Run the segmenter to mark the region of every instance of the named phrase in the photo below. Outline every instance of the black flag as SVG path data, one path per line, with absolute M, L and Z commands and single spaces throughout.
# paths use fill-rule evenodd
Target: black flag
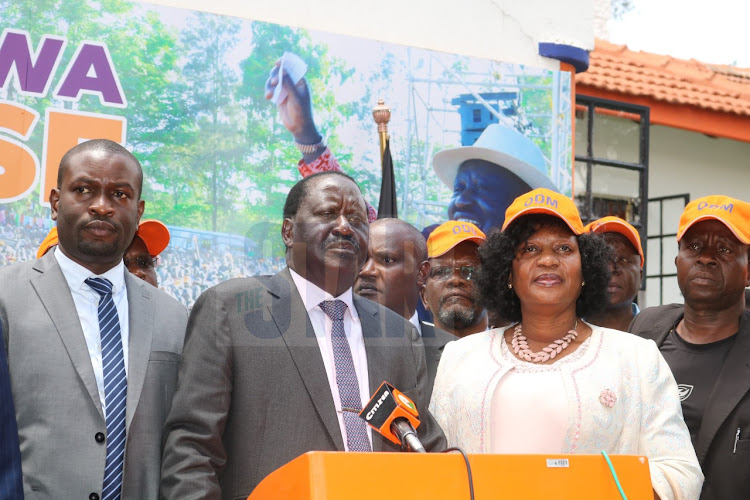
M 378 209 L 378 218 L 398 218 L 397 207 L 397 199 L 393 166 L 393 162 L 388 138 L 382 160 L 382 179 L 379 204 Z

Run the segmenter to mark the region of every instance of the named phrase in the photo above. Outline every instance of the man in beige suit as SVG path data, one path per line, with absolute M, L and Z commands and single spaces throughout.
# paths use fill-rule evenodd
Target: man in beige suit
M 25 497 L 29 499 L 156 499 L 159 493 L 161 433 L 174 391 L 186 324 L 186 311 L 177 301 L 127 272 L 122 262 L 123 252 L 132 240 L 144 207 L 141 195 L 142 169 L 136 158 L 120 145 L 103 139 L 81 143 L 69 151 L 61 161 L 57 187 L 49 195 L 53 219 L 57 221 L 59 246 L 38 260 L 0 269 L 0 317 L 8 358 L 20 440 Z

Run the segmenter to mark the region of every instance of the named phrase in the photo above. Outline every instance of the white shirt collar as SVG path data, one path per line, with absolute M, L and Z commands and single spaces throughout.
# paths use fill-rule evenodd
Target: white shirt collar
M 353 318 L 358 319 L 357 311 L 353 303 L 353 296 L 352 287 L 350 287 L 338 297 L 333 296 L 316 285 L 302 277 L 289 267 L 292 278 L 305 306 L 305 308 L 308 313 L 314 308 L 318 306 L 323 300 L 332 300 L 336 299 L 344 302 Z
M 80 290 L 84 286 L 91 288 L 85 285 L 85 280 L 92 277 L 99 277 L 108 279 L 113 284 L 113 296 L 125 288 L 125 280 L 124 275 L 125 269 L 122 259 L 118 264 L 101 275 L 97 275 L 66 256 L 58 246 L 54 251 L 54 255 L 71 290 Z
M 409 322 L 413 324 L 416 328 L 421 337 L 422 332 L 421 331 L 421 327 L 418 315 L 419 314 L 415 311 L 413 315 L 409 320 Z

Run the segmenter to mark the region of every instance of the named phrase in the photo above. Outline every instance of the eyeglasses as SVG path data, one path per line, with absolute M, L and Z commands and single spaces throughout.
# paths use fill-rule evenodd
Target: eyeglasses
M 139 268 L 143 269 L 147 269 L 155 267 L 155 263 L 154 259 L 150 256 L 140 256 L 135 259 L 135 263 Z M 129 258 L 125 257 L 123 260 L 125 267 L 130 267 L 131 261 Z
M 445 281 L 449 279 L 453 276 L 454 270 L 458 270 L 461 278 L 468 281 L 475 279 L 475 268 L 471 266 L 449 267 L 451 266 L 437 266 L 430 269 L 429 278 L 441 281 Z

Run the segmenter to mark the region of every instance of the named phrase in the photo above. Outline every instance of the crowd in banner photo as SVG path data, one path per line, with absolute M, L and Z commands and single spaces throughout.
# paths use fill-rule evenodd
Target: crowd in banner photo
M 284 259 L 279 257 L 259 258 L 236 254 L 223 249 L 203 248 L 199 251 L 193 249 L 177 248 L 169 246 L 159 257 L 156 269 L 160 288 L 167 292 L 187 307 L 191 307 L 200 294 L 208 288 L 226 280 L 245 276 L 274 274 L 284 267 Z M 4 207 L 0 212 L 0 267 L 36 259 L 38 247 L 49 231 L 50 220 L 46 218 L 22 216 Z

